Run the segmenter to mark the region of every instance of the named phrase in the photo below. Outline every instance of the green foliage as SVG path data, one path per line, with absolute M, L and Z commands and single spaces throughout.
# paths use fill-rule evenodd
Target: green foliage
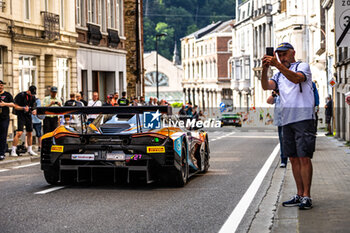
M 155 50 L 155 34 L 167 32 L 168 36 L 159 39 L 158 50 L 160 54 L 171 60 L 173 55 L 175 39 L 177 41 L 178 51 L 181 52 L 179 40 L 184 37 L 213 22 L 221 21 L 225 21 L 235 17 L 235 0 L 144 0 L 144 51 L 150 51 Z
M 174 108 L 181 108 L 183 104 L 184 103 L 177 102 L 170 105 Z

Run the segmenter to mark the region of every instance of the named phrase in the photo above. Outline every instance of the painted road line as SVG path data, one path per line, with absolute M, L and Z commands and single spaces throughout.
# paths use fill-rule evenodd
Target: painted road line
M 59 190 L 65 188 L 65 186 L 57 186 L 59 187 L 55 187 L 41 191 L 34 193 L 35 194 L 45 194 Z
M 4 172 L 9 171 L 9 169 L 0 169 L 0 172 Z
M 269 139 L 278 139 L 278 136 L 229 136 L 227 137 L 234 138 L 254 138 Z
M 40 162 L 36 162 L 38 163 L 34 163 L 18 166 L 11 168 L 13 169 L 18 169 L 28 167 L 35 166 L 40 164 Z
M 267 173 L 278 153 L 280 147 L 278 143 L 277 145 L 255 178 L 246 192 L 224 224 L 220 230 L 219 233 L 231 233 L 236 232 L 237 229 L 246 212 L 254 198 L 265 177 Z

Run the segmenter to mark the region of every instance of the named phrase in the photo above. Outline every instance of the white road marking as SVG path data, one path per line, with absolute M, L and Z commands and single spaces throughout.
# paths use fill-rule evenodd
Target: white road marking
M 231 233 L 236 232 L 237 229 L 246 212 L 254 198 L 265 177 L 267 173 L 278 153 L 280 147 L 278 143 L 277 145 L 253 181 L 248 189 L 245 193 L 240 201 L 235 208 L 222 227 L 219 232 L 220 233 Z
M 9 171 L 9 169 L 0 169 L 0 172 L 4 172 Z
M 34 193 L 35 194 L 45 194 L 59 190 L 65 188 L 65 186 L 57 186 L 59 187 L 55 187 L 45 190 Z
M 16 169 L 28 167 L 35 166 L 40 164 L 40 162 L 36 162 L 38 163 L 33 163 L 19 166 L 15 167 L 11 168 L 13 169 Z
M 228 136 L 231 138 L 256 138 L 269 139 L 273 139 L 277 138 L 278 140 L 278 136 Z

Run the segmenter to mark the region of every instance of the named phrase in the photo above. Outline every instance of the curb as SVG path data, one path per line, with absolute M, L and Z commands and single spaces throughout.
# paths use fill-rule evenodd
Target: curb
M 9 168 L 17 165 L 18 166 L 32 163 L 36 162 L 40 162 L 40 157 L 30 157 L 26 158 L 23 158 L 15 160 L 8 161 L 4 161 L 0 162 L 0 168 Z

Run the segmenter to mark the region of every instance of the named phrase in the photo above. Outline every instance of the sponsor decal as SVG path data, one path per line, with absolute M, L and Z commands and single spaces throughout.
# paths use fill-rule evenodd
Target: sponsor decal
M 71 155 L 72 160 L 77 160 L 90 161 L 94 160 L 95 156 L 94 154 L 72 154 L 72 157 Z
M 181 157 L 182 142 L 182 138 L 180 137 L 181 138 L 177 138 L 174 142 L 174 149 L 179 156 Z
M 193 128 L 195 127 L 200 128 L 204 127 L 207 128 L 220 128 L 221 126 L 221 121 L 216 120 L 212 119 L 204 120 L 206 121 L 200 121 L 202 120 L 197 121 L 194 119 L 188 119 L 185 121 L 178 121 L 170 119 L 166 123 L 164 119 L 162 124 L 166 125 L 167 123 L 168 127 Z
M 62 153 L 64 148 L 64 146 L 52 145 L 51 150 L 51 152 L 58 152 Z
M 161 117 L 160 119 L 161 113 L 160 114 L 158 109 L 157 112 L 144 112 L 144 127 L 147 129 L 160 129 L 161 127 Z
M 147 153 L 165 153 L 165 147 L 163 146 L 149 146 L 151 147 L 147 147 Z
M 112 153 L 107 153 L 107 158 L 105 159 L 110 160 L 125 160 L 125 153 L 121 151 L 116 151 Z

